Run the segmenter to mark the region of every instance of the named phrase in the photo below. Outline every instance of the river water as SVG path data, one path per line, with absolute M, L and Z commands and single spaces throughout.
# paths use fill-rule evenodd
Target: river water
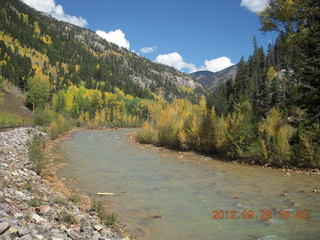
M 55 151 L 61 153 L 65 156 L 62 161 L 67 163 L 66 167 L 58 171 L 59 176 L 64 177 L 71 188 L 76 188 L 94 197 L 99 192 L 113 192 L 114 196 L 104 196 L 99 199 L 112 203 L 112 207 L 119 217 L 120 221 L 145 231 L 144 238 L 154 240 L 225 240 L 247 240 L 320 239 L 320 194 L 312 191 L 320 188 L 320 175 L 314 176 L 293 173 L 289 174 L 281 170 L 256 167 L 218 161 L 208 157 L 190 153 L 178 152 L 142 145 L 128 141 L 128 134 L 134 130 L 125 129 L 108 131 L 77 131 L 73 133 L 71 138 L 63 141 L 56 147 Z M 223 210 L 218 215 L 212 212 Z M 219 219 L 211 219 L 215 214 Z M 308 218 L 304 217 L 307 212 Z

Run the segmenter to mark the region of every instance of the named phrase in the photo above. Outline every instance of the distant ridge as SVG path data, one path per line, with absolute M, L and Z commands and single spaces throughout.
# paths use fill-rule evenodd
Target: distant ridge
M 203 71 L 198 71 L 190 74 L 191 76 L 207 90 L 213 92 L 221 83 L 225 83 L 228 79 L 233 78 L 234 78 L 237 72 L 237 64 L 217 72 L 213 72 L 205 70 Z

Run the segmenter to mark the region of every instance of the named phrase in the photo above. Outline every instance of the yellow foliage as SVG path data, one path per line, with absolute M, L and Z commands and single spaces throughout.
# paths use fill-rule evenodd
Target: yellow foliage
M 270 67 L 268 70 L 267 75 L 267 80 L 269 84 L 271 84 L 275 77 L 277 73 L 274 67 Z
M 260 125 L 259 129 L 261 132 L 265 132 L 268 136 L 273 137 L 275 137 L 281 126 L 281 121 L 282 115 L 278 108 L 272 108 L 265 121 L 261 124 Z
M 48 35 L 42 35 L 40 38 L 41 41 L 50 46 L 53 44 L 52 38 Z
M 122 57 L 120 56 L 124 56 L 120 53 L 115 51 L 112 51 L 111 54 L 117 56 Z
M 89 122 L 90 118 L 90 116 L 89 112 L 85 112 L 84 117 L 84 121 Z
M 79 72 L 80 68 L 80 65 L 75 65 L 75 72 Z
M 59 136 L 59 130 L 58 125 L 55 121 L 51 123 L 48 130 L 49 133 L 51 138 L 53 139 Z
M 213 141 L 215 149 L 219 152 L 221 152 L 225 151 L 226 147 L 227 139 L 227 122 L 225 118 L 223 117 L 219 118 L 215 118 L 217 119 L 214 121 L 214 142 Z
M 79 89 L 75 86 L 70 86 L 67 90 L 64 96 L 65 110 L 67 111 L 71 111 L 73 106 L 74 98 L 78 90 Z
M 267 146 L 261 146 L 263 150 L 263 148 L 267 148 L 268 150 L 269 157 L 274 164 L 278 165 L 282 165 L 289 161 L 292 153 L 290 144 L 289 143 L 290 139 L 295 132 L 294 128 L 289 125 L 282 123 L 282 114 L 277 108 L 273 108 L 270 112 L 265 121 L 261 123 L 259 128 L 260 132 L 265 133 L 269 144 L 264 144 Z
M 41 32 L 41 30 L 38 22 L 36 21 L 35 20 L 33 24 L 34 30 L 35 37 L 36 35 L 37 37 L 40 36 Z
M 21 15 L 19 15 L 24 24 L 28 24 L 29 19 L 27 14 L 21 13 L 19 14 Z
M 142 142 L 145 143 L 157 143 L 158 141 L 157 136 L 158 138 L 158 132 L 147 122 L 145 122 L 142 127 L 140 131 L 137 134 L 137 139 Z
M 193 90 L 190 88 L 185 86 L 181 86 L 183 87 L 180 87 L 180 91 L 183 93 L 188 93 L 189 94 L 193 93 Z
M 85 117 L 83 113 L 80 113 L 78 118 L 78 122 L 80 126 L 83 126 L 85 122 Z

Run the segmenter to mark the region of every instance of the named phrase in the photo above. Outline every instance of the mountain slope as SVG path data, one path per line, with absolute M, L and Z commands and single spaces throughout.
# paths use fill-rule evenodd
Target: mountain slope
M 190 74 L 195 80 L 199 83 L 207 90 L 213 92 L 221 83 L 225 83 L 228 79 L 233 78 L 234 78 L 237 72 L 237 64 L 232 66 L 218 72 L 202 71 L 195 72 Z
M 202 91 L 200 84 L 194 82 L 191 77 L 168 66 L 155 63 L 128 50 L 106 41 L 90 30 L 57 20 L 46 14 L 36 11 L 18 0 L 0 0 L 1 7 L 0 12 L 0 46 L 1 50 L 0 57 L 1 75 L 22 88 L 27 89 L 27 79 L 35 73 L 39 72 L 49 78 L 50 86 L 54 92 L 64 89 L 71 85 L 82 86 L 111 92 L 115 87 L 119 88 L 132 95 L 142 97 L 151 97 L 153 93 L 163 96 L 168 99 L 184 96 L 188 91 L 184 88 Z M 19 69 L 19 65 L 23 65 L 23 69 Z

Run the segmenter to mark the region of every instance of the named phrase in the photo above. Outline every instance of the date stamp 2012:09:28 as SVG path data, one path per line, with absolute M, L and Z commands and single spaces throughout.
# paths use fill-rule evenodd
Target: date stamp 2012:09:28
M 264 210 L 254 210 L 250 209 L 246 210 L 225 210 L 217 209 L 213 211 L 212 210 L 212 214 L 211 218 L 219 220 L 224 219 L 242 219 L 246 220 L 257 219 L 264 220 L 276 218 L 285 219 L 291 219 L 295 218 L 300 219 L 305 219 L 309 218 L 309 215 L 307 210 L 299 210 L 295 211 L 284 209 L 286 210 L 280 210 L 276 211 L 268 210 L 262 209 Z

